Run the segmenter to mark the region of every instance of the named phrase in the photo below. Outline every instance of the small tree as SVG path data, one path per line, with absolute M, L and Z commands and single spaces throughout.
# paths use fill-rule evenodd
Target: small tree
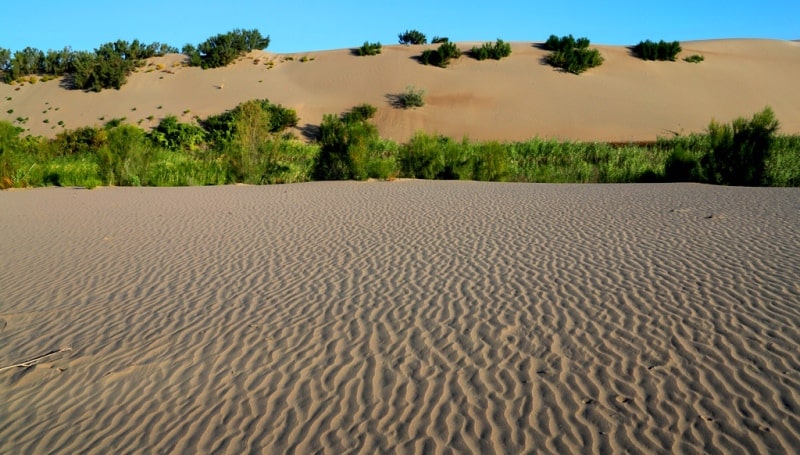
M 414 45 L 426 44 L 427 40 L 426 36 L 422 33 L 416 30 L 408 30 L 398 35 L 399 41 L 400 44 L 409 45 L 413 44 Z

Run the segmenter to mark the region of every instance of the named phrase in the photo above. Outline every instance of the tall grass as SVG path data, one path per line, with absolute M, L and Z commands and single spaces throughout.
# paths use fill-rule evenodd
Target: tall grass
M 230 133 L 190 147 L 175 147 L 160 139 L 157 133 L 147 133 L 133 125 L 115 123 L 104 128 L 84 128 L 66 131 L 52 140 L 22 135 L 22 130 L 8 122 L 0 122 L 0 188 L 55 185 L 94 187 L 99 185 L 164 186 L 294 183 L 325 179 L 410 178 L 559 183 L 615 183 L 671 181 L 782 186 L 800 186 L 800 136 L 775 135 L 777 123 L 768 109 L 753 116 L 753 120 L 739 119 L 727 126 L 712 123 L 708 133 L 660 139 L 652 144 L 615 144 L 534 139 L 514 142 L 479 142 L 419 132 L 404 144 L 380 138 L 376 127 L 368 121 L 376 109 L 366 104 L 338 116 L 326 116 L 319 140 L 309 143 L 272 131 L 273 116 L 254 104 L 239 110 L 229 126 Z

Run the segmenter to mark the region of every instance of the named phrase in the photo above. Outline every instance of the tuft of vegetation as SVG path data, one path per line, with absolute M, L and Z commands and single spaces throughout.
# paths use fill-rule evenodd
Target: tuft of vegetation
M 366 41 L 361 47 L 356 50 L 357 55 L 362 56 L 372 56 L 380 54 L 382 51 L 382 46 L 380 42 L 370 43 Z
M 508 57 L 511 53 L 511 45 L 498 38 L 495 43 L 484 43 L 481 47 L 474 46 L 471 51 L 472 57 L 478 60 L 485 60 L 490 58 L 496 60 L 500 60 L 501 58 Z
M 555 35 L 551 35 L 545 43 L 544 47 L 553 52 L 546 57 L 546 62 L 552 66 L 556 67 L 573 74 L 579 74 L 591 68 L 602 65 L 603 59 L 598 50 L 589 48 L 590 42 L 586 37 L 575 40 L 571 34 L 560 38 Z
M 440 45 L 437 49 L 428 49 L 423 52 L 420 58 L 421 63 L 428 65 L 432 65 L 444 68 L 450 64 L 451 60 L 459 58 L 461 56 L 461 52 L 458 48 L 455 43 L 445 42 Z
M 684 62 L 685 61 L 689 63 L 699 63 L 704 61 L 704 55 L 694 54 L 684 58 Z
M 148 135 L 152 142 L 156 145 L 172 151 L 191 150 L 196 150 L 205 138 L 205 131 L 199 126 L 179 122 L 177 117 L 173 115 L 169 115 L 161 120 L 159 123 Z
M 403 93 L 399 94 L 397 102 L 400 107 L 407 109 L 412 108 L 422 107 L 426 104 L 424 99 L 426 93 L 424 89 L 418 89 L 413 86 L 408 86 Z
M 633 46 L 632 50 L 639 58 L 646 60 L 675 61 L 677 56 L 681 51 L 682 49 L 678 41 L 668 42 L 661 40 L 657 43 L 650 40 L 644 40 Z
M 206 132 L 206 138 L 213 144 L 221 144 L 232 141 L 239 133 L 237 129 L 240 125 L 245 111 L 249 112 L 252 118 L 254 111 L 260 111 L 262 116 L 266 119 L 265 124 L 269 133 L 280 133 L 289 128 L 297 126 L 299 120 L 295 110 L 270 103 L 268 99 L 248 101 L 239 105 L 233 109 L 220 114 L 211 116 L 200 122 L 200 124 Z
M 703 158 L 702 162 L 708 176 L 713 183 L 732 185 L 759 186 L 772 184 L 766 172 L 766 167 L 779 125 L 771 108 L 767 107 L 760 112 L 755 114 L 749 121 L 741 116 L 729 124 L 721 124 L 715 121 L 711 122 L 708 128 L 708 134 L 711 152 Z
M 223 67 L 233 63 L 236 59 L 253 50 L 262 50 L 267 48 L 271 42 L 269 36 L 264 36 L 256 29 L 249 30 L 235 29 L 224 34 L 217 34 L 196 46 L 187 43 L 182 49 L 182 53 L 188 56 L 188 66 L 199 66 L 205 69 Z
M 405 32 L 398 35 L 399 41 L 400 44 L 409 45 L 416 45 L 427 44 L 427 40 L 426 35 L 422 33 L 417 30 L 406 30 Z
M 432 44 L 441 44 L 450 42 L 449 38 L 448 37 L 444 37 L 434 36 L 431 41 Z

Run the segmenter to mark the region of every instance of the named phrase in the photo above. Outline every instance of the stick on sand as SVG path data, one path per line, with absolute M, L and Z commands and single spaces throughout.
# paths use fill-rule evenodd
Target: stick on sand
M 0 371 L 17 367 L 27 367 L 32 366 L 38 363 L 43 359 L 54 354 L 71 350 L 71 347 L 64 347 L 46 353 L 35 357 L 26 361 L 19 363 L 2 367 L 0 367 Z

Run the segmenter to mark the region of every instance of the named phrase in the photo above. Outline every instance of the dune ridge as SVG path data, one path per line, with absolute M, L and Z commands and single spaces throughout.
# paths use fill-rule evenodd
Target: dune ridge
M 180 66 L 185 57 L 177 54 L 150 60 L 150 65 L 133 74 L 122 89 L 91 93 L 62 89 L 58 80 L 21 86 L 0 84 L 0 119 L 29 118 L 23 126 L 32 134 L 51 136 L 65 128 L 102 124 L 110 119 L 125 117 L 129 122 L 151 127 L 168 114 L 176 114 L 183 122 L 221 112 L 247 100 L 267 98 L 297 110 L 301 120 L 298 136 L 313 130 L 325 114 L 338 114 L 358 104 L 371 103 L 379 108 L 375 119 L 382 137 L 404 142 L 419 129 L 460 139 L 465 136 L 477 140 L 524 140 L 537 137 L 571 140 L 624 142 L 649 141 L 676 133 L 703 132 L 712 118 L 725 122 L 772 106 L 786 134 L 800 134 L 800 94 L 796 88 L 796 75 L 800 73 L 800 42 L 734 39 L 684 42 L 678 62 L 646 62 L 632 56 L 628 47 L 597 45 L 606 62 L 580 76 L 564 74 L 541 61 L 549 53 L 530 43 L 513 43 L 511 57 L 498 61 L 477 61 L 465 55 L 445 69 L 421 65 L 415 59 L 426 46 L 384 46 L 383 53 L 372 57 L 355 57 L 349 49 L 283 55 L 257 51 L 229 67 L 207 70 Z M 402 92 L 410 84 L 427 91 L 427 104 L 423 109 L 405 110 L 393 108 L 388 97 Z M 705 55 L 705 61 L 696 65 L 680 60 L 691 54 Z M 481 43 L 458 43 L 463 51 Z
M 259 187 L 40 189 L 0 192 L 0 369 L 64 347 L 31 365 L 0 370 L 0 453 L 310 453 L 525 453 L 632 452 L 791 453 L 800 442 L 799 395 L 800 260 L 798 190 L 791 188 L 739 188 L 684 184 L 642 185 L 554 185 L 400 180 L 392 182 L 325 182 Z

